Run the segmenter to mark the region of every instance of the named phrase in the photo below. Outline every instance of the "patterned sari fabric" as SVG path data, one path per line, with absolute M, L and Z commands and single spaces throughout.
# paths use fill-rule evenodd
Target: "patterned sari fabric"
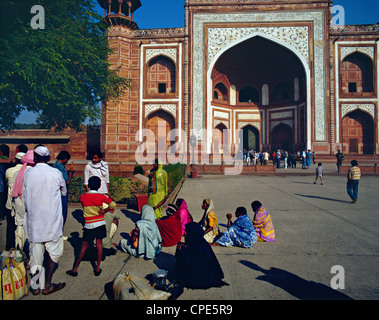
M 257 241 L 257 236 L 252 222 L 247 214 L 239 216 L 236 220 L 227 230 L 216 242 L 218 244 L 224 246 L 238 246 L 246 248 L 252 248 Z
M 275 241 L 275 232 L 272 221 L 271 217 L 263 206 L 262 206 L 257 209 L 253 220 L 253 224 L 257 234 L 258 240 L 258 241 L 271 242 Z

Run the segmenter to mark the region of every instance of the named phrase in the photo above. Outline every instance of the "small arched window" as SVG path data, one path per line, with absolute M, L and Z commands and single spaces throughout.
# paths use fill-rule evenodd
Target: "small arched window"
M 149 62 L 147 70 L 147 94 L 156 94 L 175 93 L 176 89 L 176 71 L 174 62 L 170 59 L 163 56 L 159 56 L 154 58 Z
M 341 72 L 342 90 L 344 94 L 364 93 L 373 92 L 373 64 L 372 59 L 368 56 L 364 54 L 359 52 L 355 52 L 347 56 L 343 61 L 341 65 Z
M 280 102 L 280 101 L 284 102 L 290 100 L 291 100 L 291 86 L 285 83 L 281 83 L 274 87 L 274 88 L 272 91 L 272 97 L 271 97 L 273 102 Z
M 247 86 L 243 88 L 242 88 L 239 93 L 239 102 L 251 102 L 258 103 L 259 101 L 259 93 L 257 89 L 251 86 Z
M 224 101 L 228 101 L 228 91 L 225 85 L 221 82 L 220 82 L 216 84 L 214 91 L 214 99 Z

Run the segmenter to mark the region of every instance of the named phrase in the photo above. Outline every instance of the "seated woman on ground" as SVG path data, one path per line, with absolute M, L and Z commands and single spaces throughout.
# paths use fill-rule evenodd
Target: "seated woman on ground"
M 271 242 L 275 241 L 275 232 L 272 221 L 271 217 L 267 211 L 262 205 L 259 201 L 255 201 L 250 204 L 255 214 L 252 222 L 253 222 L 254 227 L 258 238 L 257 241 Z
M 193 219 L 190 213 L 187 208 L 188 208 L 188 206 L 185 200 L 181 198 L 180 198 L 176 200 L 176 205 L 178 208 L 178 212 L 179 212 L 182 229 L 182 236 L 184 236 L 185 229 L 185 225 L 188 223 L 193 221 Z
M 177 206 L 173 204 L 169 204 L 166 210 L 166 216 L 159 219 L 155 221 L 158 227 L 160 234 L 162 238 L 162 247 L 170 247 L 178 244 L 181 239 L 182 235 L 182 226 L 179 212 Z
M 213 201 L 210 199 L 204 199 L 202 203 L 202 208 L 204 212 L 203 216 L 200 222 L 199 222 L 204 231 L 204 236 L 205 240 L 209 243 L 213 243 L 215 239 L 218 235 L 219 234 L 219 230 L 216 213 L 215 214 Z
M 175 255 L 175 280 L 182 286 L 193 289 L 207 289 L 211 287 L 219 287 L 223 285 L 228 285 L 222 279 L 224 278 L 224 274 L 218 261 L 211 247 L 204 238 L 204 234 L 200 224 L 193 222 L 186 224 L 185 243 L 180 242 L 177 247 Z
M 232 221 L 232 214 L 228 213 L 226 216 L 228 220 L 227 227 L 228 228 L 226 232 L 222 234 L 220 238 L 216 241 L 214 245 L 231 246 L 237 246 L 245 248 L 252 248 L 257 240 L 257 236 L 253 225 L 247 213 L 246 208 L 242 207 L 238 207 L 236 210 L 235 215 L 237 218 L 233 224 Z
M 141 212 L 141 219 L 136 222 L 136 228 L 130 231 L 128 239 L 122 239 L 120 242 L 120 246 L 123 251 L 128 253 L 133 256 L 138 257 L 142 257 L 146 259 L 151 259 L 155 257 L 161 250 L 161 246 L 162 240 L 159 230 L 155 221 L 154 209 L 148 205 L 143 205 Z

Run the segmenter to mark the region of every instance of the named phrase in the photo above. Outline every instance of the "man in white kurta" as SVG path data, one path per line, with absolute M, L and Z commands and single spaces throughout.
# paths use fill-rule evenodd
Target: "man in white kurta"
M 50 158 L 48 148 L 39 146 L 34 151 L 34 161 L 36 165 L 25 172 L 23 180 L 24 186 L 25 208 L 25 219 L 24 223 L 25 235 L 30 243 L 30 261 L 29 263 L 32 273 L 42 267 L 45 249 L 48 251 L 50 260 L 45 282 L 44 286 L 40 283 L 39 288 L 32 288 L 32 293 L 36 294 L 40 293 L 39 289 L 44 289 L 41 294 L 48 294 L 61 289 L 66 285 L 63 283 L 55 284 L 51 284 L 52 273 L 55 266 L 63 253 L 63 239 L 62 235 L 63 221 L 61 195 L 66 195 L 67 191 L 66 187 L 66 183 L 61 172 L 57 169 L 51 167 L 46 163 Z

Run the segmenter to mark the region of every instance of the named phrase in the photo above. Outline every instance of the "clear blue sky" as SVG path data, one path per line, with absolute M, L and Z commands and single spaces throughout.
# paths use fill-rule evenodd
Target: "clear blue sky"
M 134 14 L 134 19 L 137 23 L 140 29 L 163 28 L 180 27 L 184 27 L 184 6 L 185 0 L 164 0 L 160 1 L 156 0 L 141 0 L 142 5 Z M 344 7 L 345 11 L 345 24 L 373 24 L 379 22 L 379 0 L 334 0 L 334 5 L 340 5 Z M 103 15 L 103 10 L 99 5 L 99 13 Z
M 137 23 L 140 29 L 165 28 L 184 27 L 184 6 L 185 0 L 164 0 L 160 1 L 156 0 L 141 0 L 142 5 L 134 14 L 134 19 Z M 344 7 L 345 11 L 345 24 L 373 24 L 379 22 L 379 0 L 334 0 L 334 5 L 340 5 Z M 27 112 L 23 112 L 17 121 L 20 123 L 33 123 L 35 120 L 35 116 Z M 99 14 L 103 15 L 104 10 L 98 5 L 98 9 Z

